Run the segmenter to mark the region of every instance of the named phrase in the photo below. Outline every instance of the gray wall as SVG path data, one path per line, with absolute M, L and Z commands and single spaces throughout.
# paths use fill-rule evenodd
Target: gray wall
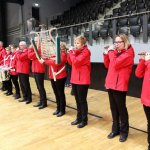
M 40 5 L 40 18 L 41 24 L 47 24 L 47 21 L 49 21 L 53 19 L 53 17 L 54 17 L 61 14 L 66 10 L 69 10 L 70 7 L 74 5 L 81 0 L 36 0 Z M 25 24 L 26 24 L 26 20 L 32 17 L 32 4 L 36 1 L 34 0 L 25 0 L 24 6 L 23 7 L 23 11 Z
M 32 16 L 32 9 L 33 3 L 38 2 L 40 5 L 40 23 L 43 24 L 47 24 L 51 20 L 58 15 L 62 14 L 65 10 L 69 10 L 70 7 L 73 6 L 81 0 L 24 0 L 24 4 L 22 7 L 18 4 L 12 3 L 7 3 L 6 7 L 7 7 L 6 11 L 7 25 L 7 38 L 8 44 L 12 43 L 16 41 L 15 39 L 23 34 L 27 34 L 27 27 L 26 23 L 27 19 L 31 18 Z M 22 16 L 22 14 L 23 15 L 23 19 Z M 22 24 L 23 22 L 23 26 Z M 23 14 L 22 13 L 23 11 Z
M 8 43 L 6 44 L 14 43 L 16 38 L 17 37 L 21 35 L 22 33 L 22 22 L 21 7 L 19 4 L 11 3 L 7 3 L 6 6 L 6 23 L 7 35 L 7 39 Z
M 7 3 L 6 8 L 7 10 L 6 15 L 7 29 L 17 26 L 21 24 L 21 6 L 19 4 L 11 3 Z

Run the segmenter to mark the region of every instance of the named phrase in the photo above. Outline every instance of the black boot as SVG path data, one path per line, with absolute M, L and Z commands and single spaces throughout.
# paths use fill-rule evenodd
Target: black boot
M 27 99 L 26 104 L 30 104 L 32 101 L 33 100 L 28 100 Z
M 75 121 L 71 122 L 71 125 L 76 125 L 82 122 L 80 121 L 82 120 L 76 119 Z
M 15 94 L 15 99 L 17 99 L 21 98 L 20 94 Z
M 79 123 L 77 127 L 80 128 L 82 128 L 87 125 L 87 122 L 82 122 L 80 123 Z
M 5 95 L 8 96 L 9 96 L 13 94 L 12 92 L 9 92 Z
M 61 112 L 61 110 L 57 115 L 57 117 L 61 117 L 61 116 L 65 115 L 65 112 Z
M 6 95 L 10 92 L 8 91 L 4 93 Z
M 47 107 L 47 101 L 45 102 L 46 101 L 42 102 L 42 103 L 39 107 L 39 109 L 43 109 L 43 108 Z
M 61 111 L 57 110 L 52 114 L 54 115 L 56 115 Z
M 34 107 L 38 107 L 42 105 L 41 101 L 36 104 L 32 106 Z

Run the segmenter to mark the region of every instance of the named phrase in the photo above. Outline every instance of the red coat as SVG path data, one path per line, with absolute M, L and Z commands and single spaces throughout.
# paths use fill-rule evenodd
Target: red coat
M 105 82 L 105 86 L 107 89 L 111 89 L 121 91 L 127 91 L 128 89 L 128 84 L 130 76 L 132 69 L 132 67 L 134 63 L 134 51 L 132 47 L 130 45 L 129 48 L 126 50 L 122 50 L 121 53 L 118 53 L 117 50 L 111 51 L 110 50 L 108 54 L 104 54 L 104 64 L 106 68 L 108 68 L 107 76 L 106 77 Z
M 12 54 L 6 54 L 1 62 L 1 66 L 8 66 L 9 68 L 10 60 L 10 55 Z
M 143 80 L 142 91 L 141 96 L 141 100 L 142 104 L 144 104 L 146 106 L 150 106 L 150 60 L 146 61 L 142 59 L 140 59 L 140 61 L 137 67 L 135 72 L 136 76 L 140 78 L 144 78 Z
M 1 50 L 0 48 L 0 64 L 4 58 L 5 54 L 6 56 L 6 51 L 3 47 Z M 1 63 L 0 65 L 2 65 Z
M 29 74 L 30 72 L 30 59 L 28 57 L 28 49 L 24 49 L 22 52 L 18 51 L 16 55 L 17 55 L 17 71 L 18 73 Z
M 10 64 L 8 65 L 12 68 L 12 72 L 11 70 L 10 73 L 12 75 L 18 75 L 17 71 L 16 73 L 17 69 L 17 63 L 16 52 L 12 53 L 11 52 L 10 59 Z
M 44 64 L 41 64 L 37 58 L 33 48 L 29 48 L 28 53 L 28 57 L 31 61 L 32 59 L 32 72 L 37 73 L 44 73 L 45 72 L 45 68 Z M 41 56 L 41 50 L 39 47 L 38 51 Z
M 56 72 L 60 71 L 65 65 L 67 61 L 67 55 L 65 51 L 61 51 L 61 63 L 59 64 L 54 63 L 57 61 L 50 59 L 45 60 L 45 64 L 49 65 L 49 78 L 54 79 L 52 71 L 52 67 L 53 69 L 53 71 Z M 60 72 L 57 76 L 56 74 L 56 79 L 58 79 L 65 78 L 67 75 L 66 70 L 66 66 L 61 72 L 61 74 Z
M 71 75 L 71 79 L 70 82 L 75 84 L 84 85 L 89 85 L 90 83 L 90 70 L 91 72 L 90 58 L 91 54 L 88 48 L 86 47 L 88 46 L 85 46 L 80 49 L 71 51 L 70 51 L 68 55 L 68 61 L 69 63 L 72 67 Z

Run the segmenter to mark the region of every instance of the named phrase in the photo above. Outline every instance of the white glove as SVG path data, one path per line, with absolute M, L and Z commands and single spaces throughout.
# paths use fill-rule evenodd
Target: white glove
M 69 51 L 74 49 L 73 45 L 72 47 L 71 45 L 69 48 Z
M 109 54 L 107 53 L 111 50 L 114 50 L 114 45 L 112 45 L 104 47 L 105 51 L 104 49 L 104 54 Z
M 103 53 L 104 54 L 108 54 L 108 50 L 105 49 Z
M 114 50 L 115 49 L 114 45 L 110 45 L 108 48 L 108 52 L 110 50 Z
M 41 58 L 39 61 L 42 65 L 43 64 L 45 60 Z

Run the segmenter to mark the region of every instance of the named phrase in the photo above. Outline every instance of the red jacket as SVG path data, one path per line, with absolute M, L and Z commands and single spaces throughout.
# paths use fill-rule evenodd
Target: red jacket
M 132 69 L 132 67 L 134 63 L 134 51 L 132 47 L 130 45 L 129 48 L 126 50 L 122 50 L 121 53 L 118 53 L 117 50 L 111 51 L 110 50 L 108 54 L 104 54 L 104 64 L 106 68 L 108 68 L 107 76 L 106 77 L 105 82 L 105 86 L 107 89 L 111 89 L 121 91 L 127 91 L 128 89 L 128 84 L 130 76 Z
M 29 48 L 28 53 L 28 57 L 31 61 L 32 59 L 32 72 L 37 73 L 44 73 L 45 72 L 45 68 L 44 64 L 41 64 L 37 58 L 33 48 Z M 38 51 L 41 56 L 41 50 L 39 47 Z
M 17 59 L 17 71 L 18 73 L 29 74 L 30 72 L 30 59 L 28 57 L 28 49 L 24 49 L 21 53 L 21 51 L 18 51 L 16 55 Z
M 90 73 L 91 69 L 90 62 L 90 58 L 91 54 L 88 48 L 86 47 L 88 46 L 83 46 L 81 49 L 70 51 L 68 55 L 68 61 L 71 66 L 72 66 L 71 77 L 71 83 L 75 84 L 84 85 L 89 85 L 90 83 Z
M 9 65 L 12 69 L 10 72 L 11 75 L 18 75 L 17 71 L 16 73 L 17 69 L 17 65 L 16 52 L 12 53 L 11 52 L 10 59 L 10 64 Z
M 60 71 L 65 65 L 67 61 L 67 55 L 65 51 L 61 51 L 61 63 L 59 64 L 54 63 L 57 61 L 50 59 L 45 60 L 45 64 L 49 65 L 49 78 L 54 79 L 52 71 L 52 67 L 53 69 L 53 71 L 56 72 Z M 67 75 L 66 70 L 66 66 L 57 76 L 56 74 L 56 79 L 58 79 L 65 78 Z
M 10 55 L 12 54 L 6 54 L 1 62 L 1 66 L 8 66 L 9 68 L 10 60 Z
M 4 58 L 5 54 L 6 56 L 6 51 L 3 47 L 1 50 L 0 48 L 0 63 Z M 1 63 L 0 65 L 2 65 Z
M 142 91 L 141 96 L 141 100 L 142 104 L 144 104 L 146 106 L 150 106 L 150 60 L 146 61 L 142 59 L 140 59 L 140 61 L 137 67 L 135 72 L 136 76 L 140 78 L 144 78 L 143 80 Z

